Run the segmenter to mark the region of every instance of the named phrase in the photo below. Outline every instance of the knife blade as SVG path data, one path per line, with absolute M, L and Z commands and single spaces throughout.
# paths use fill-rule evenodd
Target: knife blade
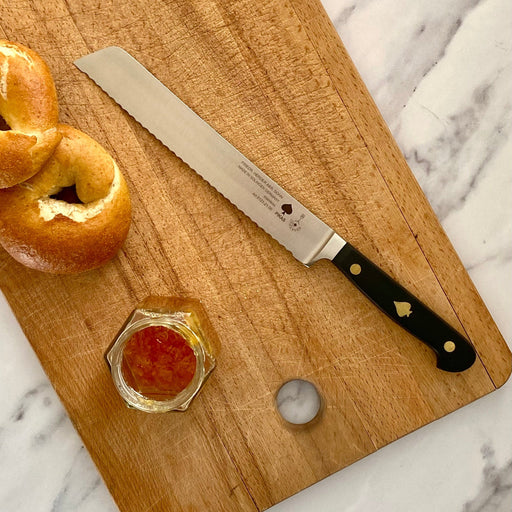
M 84 56 L 75 61 L 75 65 L 84 72 L 137 121 L 237 207 L 293 254 L 296 259 L 308 267 L 320 259 L 328 259 L 379 308 L 402 327 L 430 347 L 437 355 L 437 367 L 445 371 L 459 372 L 471 367 L 477 356 L 470 342 L 439 316 L 372 262 L 276 183 L 187 106 L 141 64 L 122 48 L 112 46 Z

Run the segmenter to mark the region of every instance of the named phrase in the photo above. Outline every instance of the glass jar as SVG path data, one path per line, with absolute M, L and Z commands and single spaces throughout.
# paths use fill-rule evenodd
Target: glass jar
M 174 297 L 149 297 L 132 312 L 107 351 L 106 357 L 110 367 L 113 381 L 119 393 L 128 406 L 147 412 L 185 411 L 204 384 L 215 366 L 214 354 L 219 344 L 216 334 L 200 301 L 195 299 Z

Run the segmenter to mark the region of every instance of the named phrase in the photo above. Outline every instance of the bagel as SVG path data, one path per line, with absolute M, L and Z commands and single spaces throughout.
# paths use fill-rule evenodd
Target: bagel
M 115 255 L 127 236 L 131 217 L 131 204 L 127 185 L 115 162 L 102 146 L 86 134 L 68 125 L 58 125 L 62 140 L 41 170 L 32 178 L 15 186 L 0 190 L 0 243 L 11 256 L 22 264 L 39 271 L 62 274 L 83 272 L 103 265 Z M 76 199 L 65 198 L 62 193 L 73 186 L 76 191 Z
M 51 74 L 46 64 L 36 52 L 20 44 L 0 39 L 0 122 L 0 156 L 0 188 L 8 187 L 26 180 L 38 172 L 49 157 L 60 140 L 61 136 L 57 130 L 58 118 L 58 106 L 56 90 Z

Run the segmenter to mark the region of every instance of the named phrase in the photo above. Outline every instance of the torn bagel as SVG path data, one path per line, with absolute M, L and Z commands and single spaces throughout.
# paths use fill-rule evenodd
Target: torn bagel
M 57 129 L 58 119 L 58 106 L 56 90 L 49 68 L 36 52 L 20 44 L 0 39 L 0 188 L 10 187 L 31 177 L 37 173 L 48 159 L 59 142 L 61 135 Z
M 83 272 L 101 266 L 114 257 L 127 237 L 131 216 L 131 207 L 128 187 L 116 163 L 104 148 L 86 134 L 68 125 L 59 125 L 58 130 L 63 138 L 50 158 L 36 175 L 26 181 L 0 191 L 0 243 L 11 256 L 22 264 L 39 271 L 62 274 Z

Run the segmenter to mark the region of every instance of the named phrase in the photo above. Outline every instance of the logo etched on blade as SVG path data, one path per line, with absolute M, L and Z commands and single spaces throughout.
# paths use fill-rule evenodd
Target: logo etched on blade
M 303 215 L 302 213 L 301 216 L 297 219 L 292 219 L 289 224 L 290 231 L 291 230 L 296 232 L 300 230 L 301 230 L 302 227 L 300 223 L 305 217 L 304 213 Z
M 293 211 L 292 206 L 291 204 L 283 204 L 281 207 L 284 216 L 284 214 L 290 215 L 292 212 Z

